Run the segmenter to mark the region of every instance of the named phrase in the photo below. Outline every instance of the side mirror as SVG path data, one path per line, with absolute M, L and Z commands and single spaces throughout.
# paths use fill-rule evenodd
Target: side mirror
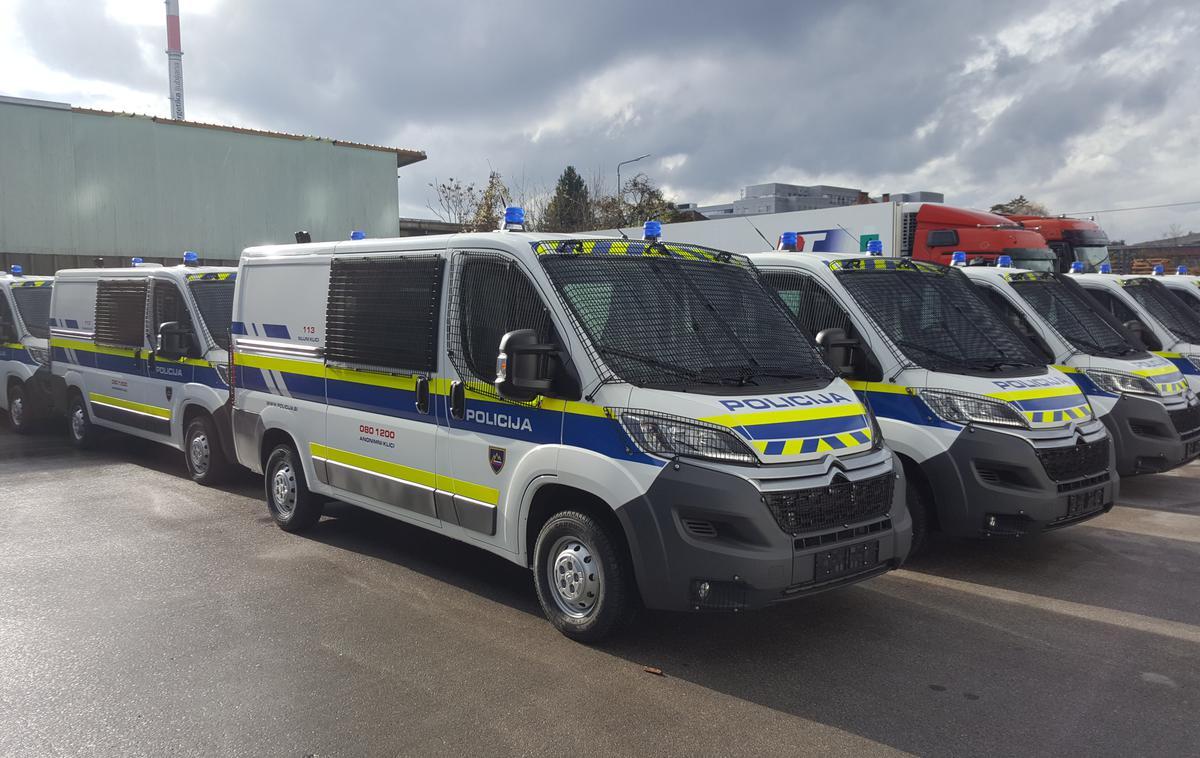
M 179 322 L 166 322 L 160 325 L 157 337 L 156 354 L 170 360 L 177 360 L 188 357 L 197 357 L 199 350 L 192 330 Z
M 861 342 L 857 339 L 850 338 L 842 328 L 828 328 L 819 332 L 816 336 L 815 341 L 825 354 L 827 360 L 838 373 L 844 376 L 852 375 L 855 370 L 855 353 L 861 350 Z
M 18 337 L 16 334 L 15 324 L 7 321 L 0 321 L 0 342 L 10 342 L 10 343 L 18 341 Z
M 497 362 L 497 374 L 494 385 L 501 397 L 512 401 L 527 402 L 550 391 L 554 384 L 554 365 L 558 360 L 559 345 L 549 343 L 539 343 L 536 332 L 530 328 L 507 332 L 500 340 Z
M 1143 347 L 1148 344 L 1147 337 L 1147 326 L 1139 320 L 1135 319 L 1124 322 L 1124 327 L 1141 343 Z

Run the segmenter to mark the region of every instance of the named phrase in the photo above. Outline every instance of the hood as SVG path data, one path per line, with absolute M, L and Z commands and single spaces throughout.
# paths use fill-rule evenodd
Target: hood
M 629 398 L 630 410 L 646 409 L 727 429 L 750 448 L 763 464 L 792 463 L 816 460 L 829 455 L 840 457 L 868 451 L 874 447 L 874 426 L 867 410 L 844 380 L 836 379 L 822 389 L 798 391 L 755 391 L 748 387 L 746 394 L 707 395 L 640 388 L 633 388 Z

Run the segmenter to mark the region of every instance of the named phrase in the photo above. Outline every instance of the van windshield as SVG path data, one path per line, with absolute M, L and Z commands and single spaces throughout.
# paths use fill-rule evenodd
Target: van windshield
M 1076 282 L 1060 274 L 1037 274 L 1031 275 L 1013 274 L 1009 282 L 1015 292 L 1022 298 L 1065 339 L 1076 349 L 1090 355 L 1117 357 L 1140 351 L 1088 296 Z
M 52 284 L 48 283 L 40 286 L 14 286 L 11 291 L 18 311 L 25 326 L 31 336 L 45 339 L 49 337 L 49 316 Z
M 1019 334 L 986 303 L 962 273 L 950 267 L 904 259 L 876 259 L 834 261 L 831 266 L 841 284 L 876 326 L 912 364 L 934 371 L 957 372 L 988 372 L 1044 365 L 1045 361 L 1037 358 Z
M 232 277 L 224 279 L 199 279 L 187 282 L 189 289 L 208 330 L 216 344 L 227 351 L 230 346 L 230 334 L 235 281 Z
M 1169 291 L 1161 282 L 1147 278 L 1121 280 L 1122 288 L 1178 339 L 1189 343 L 1200 344 L 1200 318 L 1181 300 Z
M 645 243 L 641 241 L 578 240 L 534 243 L 542 265 L 598 361 L 619 379 L 640 386 L 716 389 L 721 386 L 769 386 L 830 381 L 834 376 L 777 296 L 765 288 L 748 259 L 693 246 Z

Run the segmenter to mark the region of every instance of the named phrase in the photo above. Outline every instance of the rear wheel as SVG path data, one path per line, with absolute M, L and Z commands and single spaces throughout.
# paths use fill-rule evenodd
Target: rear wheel
M 265 496 L 270 513 L 279 527 L 290 532 L 299 532 L 308 529 L 318 521 L 322 513 L 323 503 L 308 490 L 302 465 L 296 452 L 290 444 L 281 444 L 274 448 L 268 458 L 264 471 Z
M 76 447 L 85 449 L 94 446 L 99 436 L 99 431 L 92 423 L 84 400 L 81 394 L 73 391 L 68 406 L 68 423 L 71 440 Z
M 188 469 L 193 481 L 206 486 L 215 485 L 227 480 L 232 468 L 224 452 L 212 418 L 203 414 L 194 418 L 189 424 L 185 433 L 184 448 Z
M 581 642 L 597 642 L 615 632 L 632 617 L 635 608 L 632 574 L 623 555 L 619 536 L 611 533 L 609 528 L 586 514 L 573 511 L 565 511 L 552 516 L 542 528 L 535 545 L 534 576 L 539 601 L 548 620 L 566 636 Z
M 32 415 L 26 399 L 24 388 L 21 384 L 15 383 L 8 388 L 8 413 L 10 425 L 15 433 L 24 434 L 29 432 L 33 421 Z

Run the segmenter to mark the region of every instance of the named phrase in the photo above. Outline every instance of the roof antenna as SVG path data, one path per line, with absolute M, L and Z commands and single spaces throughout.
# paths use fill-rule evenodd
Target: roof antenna
M 767 250 L 774 250 L 775 245 L 769 241 L 757 226 L 753 224 L 753 223 L 748 216 L 741 217 L 746 220 L 767 245 Z

